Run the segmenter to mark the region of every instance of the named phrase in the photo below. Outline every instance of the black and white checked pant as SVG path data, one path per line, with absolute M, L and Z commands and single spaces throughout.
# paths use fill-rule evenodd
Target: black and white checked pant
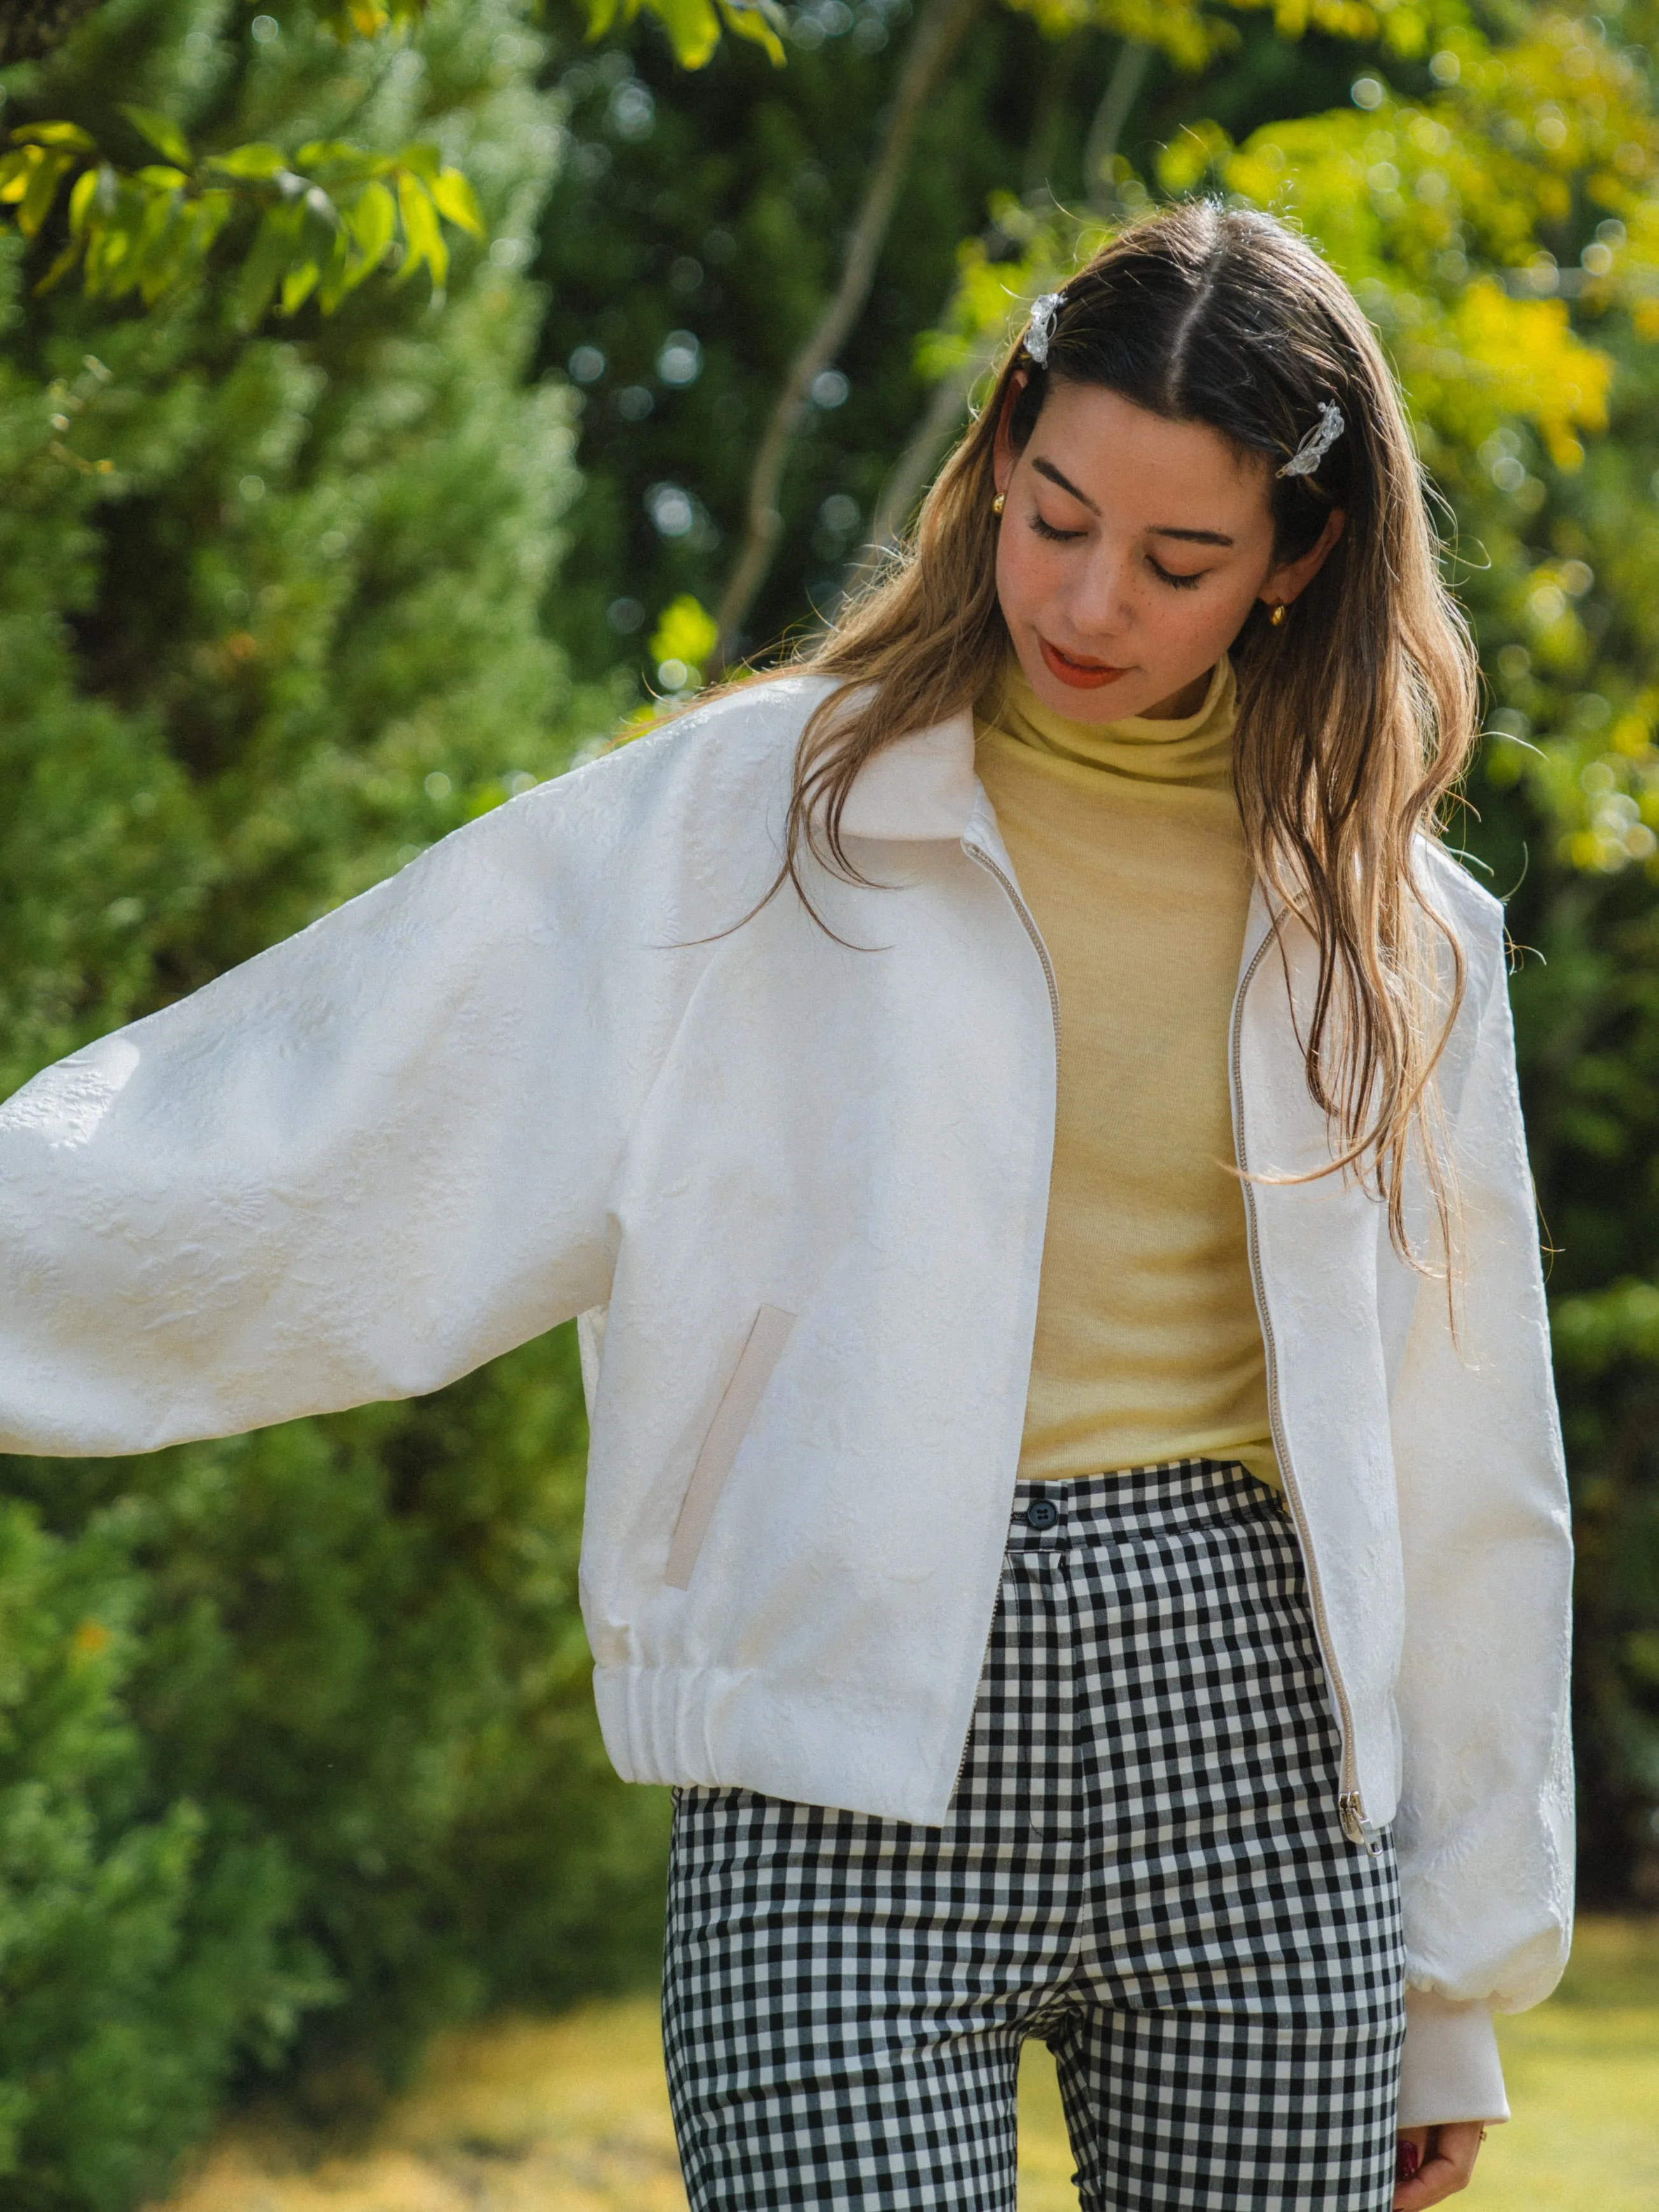
M 671 2098 L 692 2212 L 768 2212 L 846 2205 L 1015 2212 L 1017 2068 L 1023 2039 L 1036 2034 L 1054 2052 L 1084 2212 L 1381 2212 L 1391 2198 L 1404 1967 L 1392 1844 L 1374 1856 L 1345 1840 L 1337 1814 L 1339 1748 L 1294 1534 L 1278 1499 L 1235 1465 L 1198 1460 L 1071 1483 L 1021 1484 L 966 1757 L 942 1830 L 703 1786 L 677 1792 L 665 1977 L 665 2034 Z

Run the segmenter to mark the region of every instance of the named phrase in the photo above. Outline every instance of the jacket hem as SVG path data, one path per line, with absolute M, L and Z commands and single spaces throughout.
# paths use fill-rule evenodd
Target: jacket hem
M 674 1786 L 739 1787 L 781 1799 L 938 1828 L 947 1816 L 962 1747 L 955 1744 L 947 1766 L 924 1753 L 921 1739 L 929 1717 L 909 1706 L 877 1705 L 866 1696 L 828 1694 L 823 1686 L 781 1683 L 752 1669 L 600 1664 L 594 1668 L 594 1694 L 605 1749 L 623 1780 Z

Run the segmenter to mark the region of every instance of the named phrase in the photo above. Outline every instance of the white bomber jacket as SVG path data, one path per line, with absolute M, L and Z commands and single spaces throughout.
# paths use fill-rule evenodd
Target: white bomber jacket
M 593 1423 L 581 1581 L 604 1737 L 624 1778 L 728 1784 L 927 1824 L 944 1818 L 969 1726 L 1018 1461 L 1045 1227 L 1060 1012 L 1046 953 L 975 776 L 968 717 L 906 738 L 866 765 L 843 825 L 872 889 L 816 878 L 827 934 L 789 894 L 745 916 L 773 882 L 796 741 L 823 678 L 757 684 L 515 800 L 446 839 L 391 879 L 186 1000 L 49 1068 L 0 1109 L 0 1450 L 118 1455 L 433 1389 L 577 1314 Z M 1410 1990 L 1401 2122 L 1504 2116 L 1491 2015 L 1547 1995 L 1566 1950 L 1572 1856 L 1566 1710 L 1568 1519 L 1530 1182 L 1518 1109 L 1499 908 L 1437 850 L 1428 866 L 1469 971 L 1441 1084 L 1461 1188 L 1467 1275 L 1455 1346 L 1441 1289 L 1396 1258 L 1381 1206 L 1349 1177 L 1281 1181 L 1328 1158 L 1325 1119 L 1310 1101 L 1287 987 L 1305 1009 L 1317 964 L 1310 939 L 1252 904 L 1231 1029 L 1234 1109 L 1277 1442 L 1342 1737 L 1341 1820 L 1356 1850 L 1393 1822 L 1401 1868 Z

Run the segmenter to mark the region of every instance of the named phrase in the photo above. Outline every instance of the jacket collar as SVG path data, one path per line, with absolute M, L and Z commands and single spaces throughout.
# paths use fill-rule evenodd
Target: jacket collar
M 864 763 L 848 792 L 841 825 L 844 836 L 900 842 L 960 841 L 985 800 L 974 767 L 974 726 L 971 711 L 965 709 L 944 722 L 910 732 L 882 748 Z
M 848 793 L 841 823 L 843 836 L 899 842 L 968 842 L 984 846 L 1012 874 L 988 797 L 975 772 L 975 733 L 972 711 L 966 709 L 939 724 L 909 732 L 872 755 L 859 773 Z M 1241 981 L 1249 975 L 1273 925 L 1273 908 L 1259 879 L 1252 890 L 1240 965 Z M 1293 927 L 1289 933 L 1292 944 L 1306 933 Z

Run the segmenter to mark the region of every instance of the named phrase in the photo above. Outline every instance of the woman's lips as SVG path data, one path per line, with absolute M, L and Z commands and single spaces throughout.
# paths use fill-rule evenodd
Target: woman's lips
M 1115 681 L 1127 672 L 1126 669 L 1101 663 L 1082 661 L 1071 658 L 1040 636 L 1038 641 L 1045 664 L 1058 680 L 1073 688 L 1086 689 L 1101 688 Z

